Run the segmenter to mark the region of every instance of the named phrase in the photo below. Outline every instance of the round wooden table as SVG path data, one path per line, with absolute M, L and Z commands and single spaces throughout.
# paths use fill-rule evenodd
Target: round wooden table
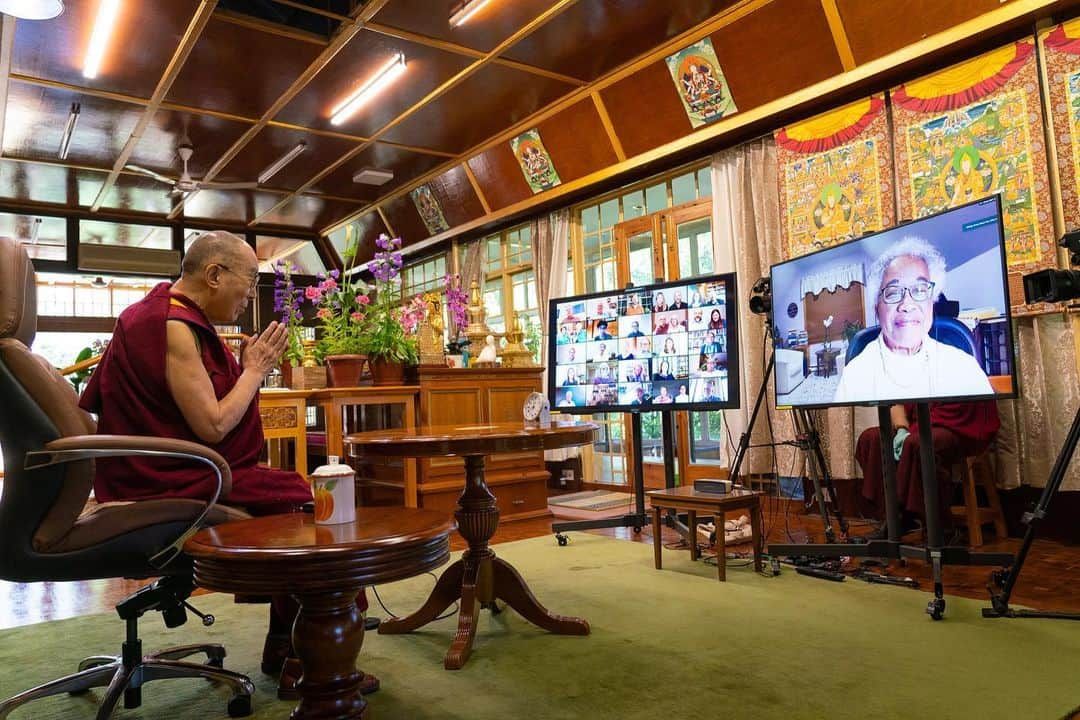
M 411 616 L 381 622 L 379 634 L 391 634 L 411 632 L 433 620 L 454 602 L 459 601 L 458 629 L 444 660 L 445 669 L 459 669 L 465 664 L 471 652 L 479 610 L 484 607 L 493 608 L 496 598 L 503 600 L 526 619 L 544 629 L 559 634 L 588 635 L 590 625 L 583 619 L 552 614 L 537 601 L 525 581 L 512 565 L 496 557 L 488 543 L 498 526 L 499 512 L 484 475 L 485 455 L 502 453 L 552 449 L 593 443 L 598 426 L 590 422 L 552 422 L 549 427 L 527 426 L 522 422 L 481 425 L 463 425 L 427 426 L 414 429 L 365 432 L 346 436 L 345 442 L 366 456 L 405 457 L 462 456 L 465 462 L 466 483 L 455 512 L 459 531 L 468 544 L 468 550 L 443 573 L 425 604 Z
M 449 535 L 455 523 L 443 513 L 412 508 L 358 508 L 355 522 L 336 525 L 316 525 L 311 514 L 274 515 L 223 524 L 201 530 L 187 542 L 184 550 L 194 558 L 194 574 L 197 585 L 215 591 L 258 595 L 293 594 L 301 605 L 292 633 L 293 644 L 304 672 L 298 687 L 301 699 L 291 715 L 294 720 L 314 718 L 361 718 L 367 703 L 358 690 L 362 675 L 355 666 L 365 630 L 355 599 L 361 587 L 391 582 L 429 571 L 449 561 Z

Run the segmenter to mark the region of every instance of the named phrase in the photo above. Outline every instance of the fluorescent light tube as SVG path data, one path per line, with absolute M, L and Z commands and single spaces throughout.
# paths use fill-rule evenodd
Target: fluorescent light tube
M 451 26 L 457 27 L 463 24 L 490 1 L 488 0 L 467 0 L 454 9 L 449 20 Z
M 259 185 L 266 183 L 275 175 L 299 155 L 306 150 L 306 141 L 300 141 L 297 145 L 282 156 L 265 169 L 257 178 Z
M 120 0 L 101 0 L 98 9 L 88 51 L 84 63 L 83 74 L 85 78 L 92 79 L 96 77 L 99 71 L 102 60 L 118 14 Z
M 385 64 L 366 82 L 356 91 L 331 111 L 331 125 L 337 125 L 342 124 L 373 97 L 386 87 L 407 69 L 403 53 L 397 53 Z
M 73 103 L 68 118 L 66 122 L 58 152 L 58 158 L 61 160 L 66 160 L 68 156 L 70 145 L 74 131 L 77 125 L 81 109 L 80 103 Z

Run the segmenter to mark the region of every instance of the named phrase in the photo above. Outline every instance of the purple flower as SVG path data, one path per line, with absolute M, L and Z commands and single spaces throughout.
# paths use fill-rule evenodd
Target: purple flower
M 340 276 L 340 272 L 336 269 L 334 269 L 330 271 L 329 275 L 331 278 L 338 279 Z

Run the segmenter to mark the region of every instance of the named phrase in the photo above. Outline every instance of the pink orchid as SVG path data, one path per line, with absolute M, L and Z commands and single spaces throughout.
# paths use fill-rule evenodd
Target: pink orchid
M 322 296 L 322 292 L 319 287 L 309 286 L 304 291 L 306 299 L 314 301 L 320 300 Z

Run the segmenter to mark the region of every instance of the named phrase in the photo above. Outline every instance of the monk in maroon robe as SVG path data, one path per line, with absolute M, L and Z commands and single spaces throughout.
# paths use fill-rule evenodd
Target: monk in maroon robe
M 272 469 L 257 462 L 264 443 L 257 393 L 266 375 L 277 365 L 286 345 L 285 327 L 274 321 L 264 333 L 245 340 L 239 362 L 218 335 L 212 323 L 235 323 L 254 297 L 259 266 L 255 253 L 240 237 L 216 231 L 199 236 L 184 255 L 181 278 L 172 286 L 164 282 L 119 315 L 111 342 L 79 401 L 82 408 L 98 415 L 98 433 L 129 434 L 183 439 L 208 445 L 228 460 L 232 473 L 232 490 L 221 501 L 257 515 L 297 511 L 313 498 L 307 481 L 298 473 Z M 98 501 L 137 500 L 167 497 L 210 499 L 217 479 L 207 466 L 176 459 L 144 457 L 122 457 L 97 460 L 94 492 Z M 284 596 L 272 600 L 270 625 L 263 657 L 263 671 L 282 674 L 279 695 L 292 698 L 298 669 L 291 651 L 290 630 L 298 608 L 292 599 Z M 367 675 L 362 690 L 376 690 L 379 681 Z M 361 612 L 368 607 L 363 592 L 357 597 Z
M 968 403 L 930 403 L 930 421 L 938 479 L 942 527 L 951 526 L 951 514 L 948 510 L 954 490 L 950 472 L 952 465 L 966 457 L 979 454 L 989 446 L 1001 425 L 995 401 L 981 401 Z M 913 528 L 914 519 L 926 515 L 921 471 L 919 431 L 915 406 L 910 404 L 891 408 L 894 432 L 904 427 L 910 434 L 904 439 L 896 471 L 896 491 L 905 531 Z M 880 427 L 872 427 L 863 432 L 858 440 L 855 454 L 863 472 L 862 495 L 881 509 L 884 503 Z

